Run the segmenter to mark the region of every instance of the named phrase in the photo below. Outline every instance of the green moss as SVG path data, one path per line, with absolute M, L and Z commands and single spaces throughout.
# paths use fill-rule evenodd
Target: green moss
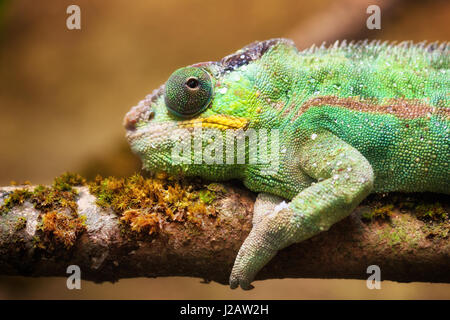
M 401 229 L 397 230 L 398 229 L 393 229 L 388 235 L 388 243 L 390 246 L 399 245 L 406 241 L 407 237 L 407 235 Z
M 26 227 L 27 219 L 24 217 L 19 217 L 16 222 L 15 227 L 14 225 L 14 230 L 17 231 L 24 229 Z
M 43 186 L 40 185 L 36 187 L 30 200 L 34 205 L 35 208 L 45 212 L 62 209 L 68 209 L 76 215 L 77 211 L 77 207 L 76 200 L 78 194 L 75 190 L 71 189 L 67 191 L 62 191 L 56 188 Z
M 44 249 L 47 248 L 43 244 L 39 235 L 35 235 L 35 237 L 34 235 L 32 239 L 33 247 L 36 248 L 40 249 Z
M 211 204 L 216 198 L 216 193 L 207 186 L 199 181 L 191 181 L 187 182 L 173 179 L 147 179 L 137 174 L 126 179 L 108 178 L 97 177 L 94 181 L 88 184 L 91 193 L 97 197 L 97 204 L 102 207 L 110 207 L 120 216 L 119 221 L 130 231 L 135 233 L 152 234 L 161 232 L 166 222 L 178 222 L 201 226 L 204 217 L 216 217 L 216 212 Z M 2 213 L 7 212 L 16 205 L 20 205 L 27 201 L 33 204 L 35 208 L 41 212 L 41 218 L 39 228 L 39 239 L 36 239 L 36 246 L 49 250 L 59 245 L 69 248 L 74 244 L 77 237 L 86 229 L 84 217 L 78 217 L 76 201 L 79 193 L 72 186 L 87 185 L 86 180 L 78 174 L 70 173 L 65 173 L 59 177 L 55 178 L 51 186 L 38 186 L 33 189 L 29 188 L 17 189 L 6 197 L 4 203 L 0 209 Z M 219 185 L 214 186 L 208 185 L 212 188 L 219 188 Z
M 34 204 L 35 208 L 42 211 L 47 211 L 61 209 L 69 209 L 76 214 L 77 207 L 76 202 L 77 192 L 71 187 L 73 186 L 82 185 L 86 183 L 85 179 L 78 174 L 70 173 L 65 173 L 54 179 L 52 186 L 48 187 L 40 185 L 32 190 L 28 188 L 19 188 L 10 193 L 5 199 L 3 204 L 0 208 L 0 214 L 8 213 L 14 206 L 22 205 L 27 200 Z
M 438 202 L 430 204 L 431 203 L 422 203 L 416 206 L 415 211 L 417 217 L 422 220 L 431 221 L 443 221 L 448 219 L 448 213 L 442 205 L 442 204 Z
M 7 196 L 3 204 L 0 208 L 0 213 L 9 212 L 14 206 L 21 205 L 26 201 L 32 203 L 35 208 L 41 212 L 40 220 L 40 224 L 37 231 L 41 234 L 36 236 L 35 242 L 35 246 L 42 249 L 53 249 L 60 245 L 66 248 L 70 248 L 81 233 L 86 230 L 85 218 L 78 216 L 76 201 L 79 193 L 72 187 L 86 184 L 86 180 L 78 174 L 70 173 L 65 173 L 55 179 L 50 187 L 39 185 L 33 189 L 29 188 L 23 188 L 17 189 Z M 19 230 L 26 225 L 26 220 L 19 220 L 15 226 L 15 230 Z
M 412 213 L 419 219 L 426 222 L 433 222 L 446 221 L 449 217 L 447 199 L 443 195 L 428 193 L 407 194 L 401 193 L 392 193 L 388 194 L 375 194 L 371 195 L 362 203 L 368 207 L 361 215 L 363 220 L 370 221 L 377 219 L 382 220 L 388 220 L 393 215 L 395 210 L 402 212 L 407 212 Z
M 73 246 L 77 238 L 82 232 L 86 230 L 86 226 L 85 222 L 86 218 L 85 216 L 75 217 L 71 215 L 60 212 L 51 211 L 42 215 L 41 222 L 38 228 L 42 233 L 42 240 L 40 240 L 40 247 L 51 250 L 56 249 L 57 245 L 61 245 L 68 249 Z
M 138 174 L 136 174 L 128 178 L 104 178 L 97 176 L 95 180 L 88 184 L 90 192 L 97 197 L 97 205 L 112 208 L 120 217 L 120 221 L 133 231 L 145 234 L 155 234 L 162 231 L 165 222 L 177 222 L 184 223 L 189 222 L 199 226 L 202 225 L 202 219 L 210 216 L 214 217 L 217 213 L 211 204 L 215 198 L 215 193 L 207 189 L 204 184 L 198 181 L 188 181 L 172 179 L 145 178 Z
M 422 231 L 426 234 L 426 238 L 429 239 L 448 239 L 450 234 L 450 223 L 448 220 L 443 222 L 435 223 L 437 222 L 424 224 L 422 227 Z
M 73 186 L 81 186 L 86 184 L 86 179 L 79 175 L 79 174 L 69 172 L 65 172 L 67 173 L 64 173 L 60 176 L 54 179 L 53 186 L 54 189 L 60 191 L 71 191 Z
M 27 200 L 29 200 L 32 196 L 32 192 L 31 192 L 26 189 L 16 189 L 6 197 L 3 204 L 0 208 L 0 215 L 7 214 L 13 207 L 21 205 Z
M 36 209 L 43 211 L 39 228 L 41 234 L 39 247 L 49 250 L 53 250 L 60 246 L 62 246 L 68 249 L 72 247 L 78 237 L 86 228 L 85 217 L 78 216 L 76 199 L 77 201 L 78 193 L 72 186 L 82 185 L 86 183 L 85 179 L 76 174 L 66 173 L 55 179 L 51 187 L 41 186 L 37 186 L 34 191 L 31 200 Z
M 203 202 L 207 204 L 211 204 L 215 199 L 216 197 L 215 192 L 208 190 L 200 190 L 199 193 L 199 197 Z
M 385 228 L 378 234 L 381 242 L 387 242 L 388 245 L 392 247 L 415 247 L 419 243 L 422 233 L 415 230 L 408 220 L 396 220 L 393 225 Z
M 381 220 L 389 220 L 392 215 L 393 215 L 394 205 L 390 204 L 388 204 L 380 207 L 374 208 L 368 209 L 370 210 L 366 210 L 361 214 L 361 218 L 366 221 Z

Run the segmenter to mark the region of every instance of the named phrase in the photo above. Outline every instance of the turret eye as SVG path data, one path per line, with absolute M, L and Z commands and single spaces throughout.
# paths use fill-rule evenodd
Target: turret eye
M 192 117 L 200 113 L 207 108 L 211 101 L 213 93 L 213 87 L 211 77 L 209 73 L 201 68 L 197 67 L 187 67 L 176 70 L 170 77 L 166 83 L 164 95 L 166 106 L 171 113 L 179 117 L 188 118 Z

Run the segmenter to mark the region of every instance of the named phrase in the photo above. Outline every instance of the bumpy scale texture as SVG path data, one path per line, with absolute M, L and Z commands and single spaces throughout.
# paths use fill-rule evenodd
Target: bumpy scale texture
M 252 288 L 251 283 L 258 271 L 281 249 L 293 243 L 302 241 L 324 230 L 345 217 L 370 193 L 396 191 L 450 193 L 450 159 L 449 44 L 414 44 L 407 42 L 395 45 L 377 42 L 337 43 L 330 47 L 315 47 L 299 52 L 289 39 L 273 39 L 254 43 L 219 61 L 196 64 L 177 72 L 190 78 L 190 70 L 198 68 L 210 75 L 210 80 L 203 77 L 200 89 L 192 79 L 188 89 L 178 77 L 179 99 L 176 86 L 168 80 L 170 99 L 165 100 L 165 85 L 161 86 L 127 114 L 124 120 L 130 145 L 143 161 L 144 168 L 153 171 L 164 171 L 174 175 L 200 176 L 212 180 L 241 179 L 249 189 L 260 193 L 256 202 L 252 230 L 239 251 L 230 278 L 231 287 Z M 247 142 L 245 150 L 245 163 L 227 163 L 225 154 L 215 158 L 215 163 L 207 163 L 194 151 L 200 149 L 209 155 L 214 134 L 207 140 L 198 140 L 200 129 L 210 129 L 226 139 L 226 129 L 279 131 L 279 145 L 269 153 L 278 157 L 277 170 L 269 171 L 269 163 L 249 163 L 252 143 Z M 170 107 L 183 111 L 183 106 L 178 103 L 185 95 L 195 97 L 196 89 L 202 92 L 201 101 L 208 101 L 206 105 L 189 103 L 188 117 L 170 111 Z M 176 144 L 190 139 L 189 148 L 185 150 L 192 162 L 173 161 L 172 151 Z M 270 145 L 276 137 L 269 134 L 267 141 L 258 141 L 258 151 L 262 144 Z M 206 99 L 203 94 L 211 88 L 211 99 Z M 177 102 L 175 106 L 166 106 L 172 100 Z M 238 153 L 237 144 L 232 149 Z

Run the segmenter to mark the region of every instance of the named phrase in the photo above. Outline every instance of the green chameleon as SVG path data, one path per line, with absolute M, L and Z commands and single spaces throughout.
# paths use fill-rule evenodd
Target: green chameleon
M 251 283 L 257 273 L 282 248 L 309 238 L 325 230 L 348 215 L 369 193 L 397 191 L 450 193 L 450 108 L 449 99 L 450 79 L 449 44 L 414 44 L 407 42 L 396 45 L 378 42 L 336 43 L 330 47 L 320 46 L 298 51 L 291 40 L 272 39 L 251 44 L 217 62 L 206 62 L 175 70 L 166 83 L 130 110 L 124 120 L 128 140 L 133 151 L 141 157 L 145 169 L 164 172 L 174 175 L 197 176 L 213 180 L 240 179 L 251 190 L 259 193 L 254 209 L 253 228 L 238 252 L 230 277 L 230 288 L 252 289 Z M 237 155 L 222 154 L 214 142 L 224 137 L 223 141 L 230 142 L 228 132 L 243 132 L 245 152 L 238 152 L 238 143 L 229 146 Z M 178 147 L 184 140 L 183 161 L 174 158 L 174 149 Z M 252 128 L 257 134 L 267 132 L 256 144 L 250 141 Z M 200 129 L 214 132 L 205 139 L 198 140 Z M 262 161 L 252 161 L 255 148 Z M 272 151 L 263 152 L 273 145 Z

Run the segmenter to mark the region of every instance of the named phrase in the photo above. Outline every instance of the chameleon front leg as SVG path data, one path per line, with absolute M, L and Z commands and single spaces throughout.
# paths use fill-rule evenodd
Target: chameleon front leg
M 240 285 L 242 289 L 252 289 L 251 283 L 259 270 L 276 255 L 277 251 L 294 243 L 303 241 L 321 232 L 329 229 L 332 225 L 350 214 L 353 210 L 371 191 L 373 187 L 374 176 L 372 168 L 367 159 L 357 150 L 331 133 L 325 131 L 320 133 L 313 133 L 298 149 L 301 170 L 317 181 L 297 194 L 288 205 L 282 202 L 275 206 L 276 198 L 273 198 L 272 211 L 265 214 L 258 212 L 251 231 L 241 247 L 238 254 L 230 276 L 230 287 L 235 288 Z

